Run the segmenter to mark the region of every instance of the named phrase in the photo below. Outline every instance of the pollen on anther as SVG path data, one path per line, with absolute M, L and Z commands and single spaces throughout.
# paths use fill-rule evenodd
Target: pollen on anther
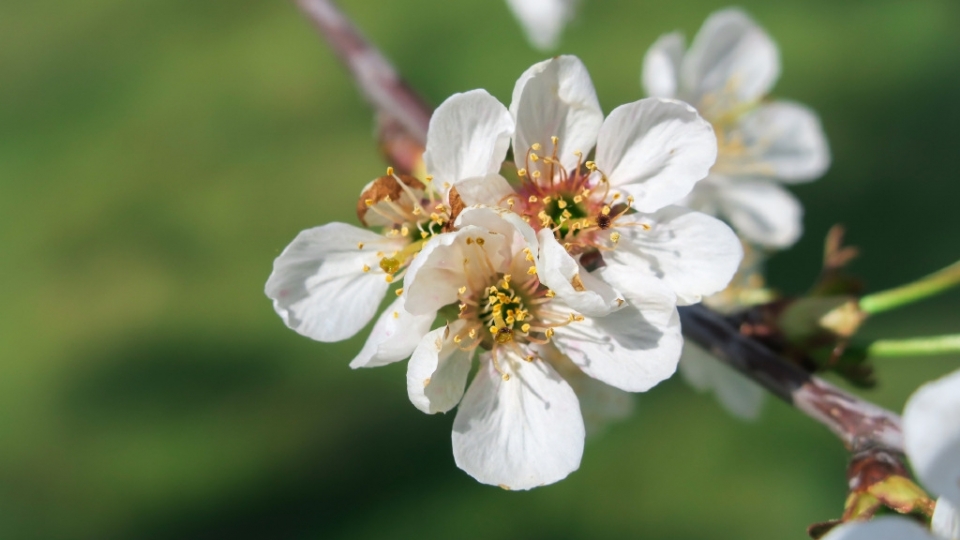
M 517 175 L 522 178 L 523 177 L 527 176 L 527 171 L 525 168 L 521 168 L 517 170 Z
M 374 206 L 373 205 L 375 201 L 372 199 L 365 199 L 364 204 L 368 207 Z
M 537 274 L 537 270 L 535 266 L 530 266 L 527 271 L 528 276 L 529 275 L 533 275 Z
M 368 265 L 364 264 L 362 268 L 363 272 L 369 272 L 371 268 Z
M 394 175 L 394 171 L 393 167 L 388 166 L 386 170 L 386 175 L 388 176 L 392 176 Z
M 502 375 L 502 379 L 504 382 L 509 381 L 510 377 L 510 375 L 505 373 Z M 508 489 L 509 491 L 509 488 L 505 488 Z
M 552 290 L 547 290 L 545 294 L 546 297 L 548 298 L 552 298 L 556 296 L 556 293 Z
M 404 289 L 402 288 L 400 288 L 395 291 L 395 292 L 398 297 L 401 296 L 402 296 Z
M 621 237 L 620 233 L 616 232 L 612 232 L 610 236 L 611 241 L 615 243 L 619 242 L 619 241 Z
M 559 140 L 557 136 L 552 136 L 551 139 L 551 141 L 555 147 L 558 143 L 558 139 Z
M 530 195 L 528 199 L 528 202 L 532 203 L 536 203 L 538 200 L 537 196 L 535 195 Z
M 538 171 L 533 171 L 532 175 L 531 173 L 532 178 L 537 179 L 539 179 L 541 175 L 540 171 L 536 170 Z
M 362 242 L 358 242 L 357 247 L 362 250 L 365 244 Z
M 526 323 L 521 326 L 521 328 L 522 332 L 527 333 L 529 332 L 531 325 L 528 323 Z
M 399 313 L 398 311 L 394 311 L 393 314 L 392 314 L 395 319 L 398 319 L 399 317 Z
M 557 206 L 561 209 L 565 209 L 568 205 L 568 204 L 565 200 L 561 199 L 559 201 L 558 199 Z
M 388 274 L 385 277 L 385 281 L 388 283 L 392 283 L 394 279 L 394 278 L 392 275 Z
M 541 147 L 540 143 L 534 143 L 531 145 L 531 149 L 535 151 L 539 151 L 542 147 Z

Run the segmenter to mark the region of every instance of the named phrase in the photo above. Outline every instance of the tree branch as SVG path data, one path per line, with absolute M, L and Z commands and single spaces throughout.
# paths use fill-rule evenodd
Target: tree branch
M 835 433 L 856 456 L 877 452 L 898 455 L 903 453 L 903 438 L 899 416 L 842 390 L 806 372 L 785 360 L 758 341 L 740 333 L 735 323 L 701 305 L 680 307 L 683 336 L 708 350 L 717 358 L 754 381 Z M 331 0 L 296 0 L 301 9 L 313 22 L 351 72 L 360 89 L 380 117 L 381 140 L 399 137 L 405 144 L 387 152 L 396 166 L 418 159 L 426 140 L 426 133 L 432 111 L 400 77 L 383 55 L 359 33 L 356 28 Z
M 763 344 L 741 333 L 733 322 L 701 305 L 680 307 L 682 327 L 685 338 L 697 343 L 721 361 L 760 384 L 781 399 L 792 405 L 834 432 L 852 452 L 859 453 L 872 448 L 881 448 L 899 453 L 904 452 L 900 416 L 842 390 L 806 372 L 799 367 L 781 358 Z

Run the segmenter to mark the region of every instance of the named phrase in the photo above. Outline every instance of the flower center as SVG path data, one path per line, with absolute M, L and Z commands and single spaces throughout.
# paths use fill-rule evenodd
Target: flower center
M 575 152 L 576 166 L 568 170 L 558 158 L 558 137 L 551 137 L 553 149 L 549 156 L 540 156 L 544 146 L 538 143 L 533 144 L 526 153 L 525 167 L 518 170 L 521 183 L 520 191 L 522 204 L 519 211 L 536 229 L 551 229 L 558 241 L 562 242 L 570 251 L 583 251 L 590 248 L 608 249 L 611 242 L 615 246 L 620 236 L 615 232 L 599 235 L 614 226 L 617 218 L 630 211 L 634 199 L 612 191 L 606 176 L 592 161 L 583 162 L 582 152 Z

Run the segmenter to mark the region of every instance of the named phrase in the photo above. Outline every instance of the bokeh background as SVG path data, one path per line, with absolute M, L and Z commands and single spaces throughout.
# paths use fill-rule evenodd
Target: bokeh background
M 801 539 L 808 524 L 840 515 L 845 494 L 845 451 L 825 429 L 772 399 L 757 423 L 738 422 L 676 378 L 636 398 L 636 413 L 588 442 L 581 469 L 557 485 L 517 494 L 478 484 L 454 466 L 449 439 L 452 415 L 424 416 L 406 400 L 403 365 L 354 372 L 346 366 L 365 336 L 339 344 L 317 344 L 286 329 L 261 291 L 274 258 L 299 230 L 335 220 L 357 223 L 353 210 L 359 188 L 385 167 L 373 144 L 371 116 L 345 72 L 292 2 L 280 0 L 3 0 L 0 11 L 0 537 L 13 539 L 288 538 L 490 538 Z M 795 190 L 806 206 L 806 235 L 799 245 L 770 262 L 769 281 L 788 292 L 802 292 L 817 273 L 825 231 L 841 221 L 864 254 L 853 266 L 875 290 L 899 284 L 960 259 L 960 25 L 960 4 L 954 0 L 743 1 L 780 44 L 784 69 L 774 94 L 808 104 L 820 112 L 835 160 L 826 178 Z M 453 92 L 483 87 L 506 102 L 518 74 L 545 55 L 531 50 L 502 0 L 342 0 L 342 6 L 434 105 Z M 561 52 L 580 55 L 590 69 L 605 111 L 638 97 L 641 56 L 659 34 L 679 28 L 692 36 L 706 16 L 724 3 L 585 0 L 579 20 L 566 32 Z M 864 337 L 898 337 L 960 331 L 957 291 L 869 322 Z M 878 360 L 881 385 L 867 396 L 897 411 L 918 384 L 960 366 L 958 357 Z

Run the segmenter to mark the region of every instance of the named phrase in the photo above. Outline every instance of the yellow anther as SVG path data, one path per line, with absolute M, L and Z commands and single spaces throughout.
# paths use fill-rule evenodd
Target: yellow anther
M 429 233 L 425 231 L 421 231 L 421 237 L 422 239 L 426 239 L 429 235 Z
M 635 199 L 632 195 L 627 197 L 627 202 L 632 205 L 635 200 Z
M 392 176 L 394 175 L 394 171 L 393 167 L 388 166 L 386 170 L 386 175 L 388 176 Z
M 509 283 L 512 278 L 512 275 L 510 274 L 504 274 L 503 279 L 503 283 L 508 284 L 503 286 L 506 287 Z
M 561 209 L 565 209 L 568 205 L 568 203 L 563 199 L 559 199 L 557 203 L 558 207 Z
M 612 198 L 615 200 L 617 200 L 621 198 L 621 194 L 619 193 L 615 193 Z
M 430 216 L 431 221 L 437 222 L 438 223 L 442 221 L 440 217 L 437 213 L 431 213 Z
M 505 372 L 502 376 L 502 380 L 505 382 L 506 382 L 510 380 L 510 375 L 506 373 Z M 509 487 L 504 488 L 509 491 Z M 502 488 L 504 487 L 502 486 L 501 486 Z
M 581 203 L 583 199 L 584 198 L 580 195 L 576 195 L 573 199 L 574 203 Z
M 496 334 L 498 330 L 496 326 L 490 326 L 488 328 L 491 334 Z
M 529 355 L 528 355 L 523 359 L 528 362 L 533 362 L 533 361 L 535 358 L 535 356 L 531 354 Z
M 391 257 L 384 257 L 379 261 L 379 266 L 382 270 L 388 274 L 392 274 L 398 271 L 400 267 L 400 261 L 395 258 Z
M 409 228 L 407 226 L 403 226 L 400 232 L 401 236 L 408 236 L 410 231 L 409 232 Z
M 364 264 L 362 268 L 363 272 L 369 272 L 371 268 L 368 265 Z
M 551 141 L 555 147 L 558 143 L 558 137 L 556 136 L 552 136 L 551 139 Z
M 475 338 L 477 334 L 476 328 L 471 328 L 468 334 L 470 338 Z
M 531 153 L 529 156 L 530 160 L 534 162 L 536 162 L 540 159 L 538 155 L 535 153 Z
M 466 242 L 467 245 L 472 245 L 473 243 L 473 238 L 471 237 L 467 237 L 465 242 Z
M 362 250 L 365 244 L 362 242 L 358 242 L 357 246 L 358 248 L 358 249 Z
M 540 144 L 538 143 L 534 143 L 531 145 L 531 149 L 535 151 L 539 151 L 542 148 Z
M 609 215 L 611 211 L 611 209 L 610 207 L 605 205 L 601 211 L 602 215 Z
M 610 236 L 611 241 L 615 243 L 619 241 L 621 237 L 620 233 L 616 232 L 612 232 Z
M 576 315 L 574 319 L 575 321 L 580 322 L 584 321 L 585 319 L 585 317 L 581 315 Z
M 521 328 L 522 332 L 527 333 L 529 332 L 531 325 L 528 323 L 526 323 L 521 326 Z
M 399 319 L 399 312 L 395 311 L 394 310 L 393 314 L 392 314 L 395 319 Z
M 400 288 L 395 291 L 395 292 L 398 297 L 402 295 L 404 290 L 403 288 Z
M 573 153 L 576 157 L 581 158 L 583 154 L 581 150 L 575 150 Z
M 532 203 L 536 203 L 538 200 L 537 196 L 535 195 L 530 195 L 528 199 L 528 202 Z
M 520 178 L 527 176 L 527 171 L 525 168 L 521 168 L 517 170 L 518 177 L 522 177 Z
M 421 215 L 423 211 L 421 207 L 419 205 L 412 210 L 412 213 L 416 216 L 417 216 Z
M 394 279 L 393 275 L 387 274 L 385 277 L 385 281 L 388 283 L 392 283 L 394 280 Z
M 367 207 L 371 207 L 376 202 L 372 199 L 365 199 L 365 201 L 364 202 Z
M 432 182 L 433 178 L 433 176 L 431 175 L 427 175 L 424 177 L 424 181 L 428 183 Z
M 533 275 L 537 274 L 537 270 L 535 266 L 530 266 L 527 271 L 528 276 L 529 275 Z
M 540 171 L 536 170 L 538 171 L 533 171 L 532 175 L 531 173 L 532 178 L 537 179 L 538 179 L 542 176 L 541 175 Z
M 442 185 L 444 189 L 449 189 L 451 186 L 452 185 L 448 182 L 444 182 Z
M 648 231 L 651 230 L 651 225 L 647 224 L 648 223 L 644 223 L 640 225 L 644 230 Z
M 548 298 L 552 298 L 556 296 L 556 293 L 552 290 L 547 290 L 545 294 L 546 297 Z
M 545 204 L 549 204 L 552 200 L 553 199 L 549 196 L 543 198 L 543 203 Z
M 516 200 L 512 198 L 507 200 L 508 207 L 512 209 L 515 204 Z
M 584 165 L 587 169 L 591 171 L 595 171 L 597 168 L 595 162 L 591 161 L 587 161 Z
M 458 344 L 461 343 L 462 339 L 460 335 L 455 335 L 453 339 L 454 343 Z
M 555 333 L 553 328 L 549 328 L 545 331 L 545 335 L 547 338 L 551 338 L 554 334 Z
M 476 240 L 477 245 L 482 246 L 483 246 L 485 242 L 483 238 L 478 237 Z
M 384 196 L 384 201 L 388 202 L 392 202 L 392 199 L 390 195 L 388 194 Z
M 505 319 L 505 323 L 508 325 L 511 325 L 515 323 L 516 321 L 515 317 L 511 316 L 507 315 L 509 316 Z
M 458 289 L 458 293 L 461 295 L 465 294 L 467 287 L 466 286 L 462 286 Z

